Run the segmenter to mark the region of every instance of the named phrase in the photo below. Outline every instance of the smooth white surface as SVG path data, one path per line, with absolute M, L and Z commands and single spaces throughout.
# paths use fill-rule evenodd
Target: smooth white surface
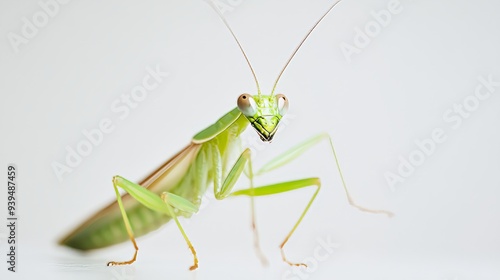
M 242 55 L 215 12 L 202 0 L 198 1 L 72 1 L 62 7 L 54 18 L 15 53 L 6 36 L 10 32 L 20 33 L 23 19 L 41 10 L 37 3 L 0 1 L 0 94 L 0 151 L 1 181 L 6 182 L 4 167 L 13 161 L 19 167 L 19 272 L 15 276 L 0 265 L 2 279 L 33 279 L 37 277 L 56 279 L 266 279 L 498 279 L 500 254 L 500 177 L 499 90 L 481 104 L 456 130 L 441 116 L 475 91 L 479 76 L 491 76 L 500 81 L 498 1 L 401 1 L 403 9 L 349 64 L 339 47 L 343 41 L 352 45 L 356 27 L 362 28 L 373 19 L 369 12 L 385 9 L 389 1 L 344 0 L 310 36 L 284 75 L 277 89 L 291 100 L 289 124 L 264 151 L 259 150 L 256 159 L 257 166 L 317 132 L 327 131 L 333 136 L 347 181 L 357 202 L 368 207 L 389 209 L 397 215 L 392 219 L 360 212 L 348 206 L 326 143 L 320 144 L 291 165 L 258 179 L 260 184 L 320 175 L 325 186 L 287 248 L 290 258 L 298 261 L 313 257 L 319 238 L 330 238 L 340 245 L 311 273 L 289 275 L 290 268 L 281 262 L 278 247 L 312 193 L 312 189 L 257 199 L 258 219 L 263 250 L 271 262 L 268 268 L 261 267 L 253 252 L 248 199 L 240 198 L 220 202 L 209 198 L 208 205 L 185 226 L 199 253 L 200 269 L 195 273 L 186 272 L 192 258 L 173 223 L 139 241 L 139 261 L 129 270 L 103 267 L 107 260 L 127 258 L 132 254 L 130 243 L 84 256 L 56 245 L 55 241 L 114 197 L 110 180 L 115 173 L 137 181 L 184 146 L 194 134 L 234 107 L 239 93 L 255 93 L 255 86 Z M 291 51 L 333 1 L 244 1 L 224 14 L 246 50 L 266 94 Z M 74 148 L 83 138 L 81 130 L 96 128 L 104 118 L 111 118 L 116 128 L 60 183 L 50 165 L 55 161 L 63 163 L 67 145 Z M 411 176 L 391 190 L 383 177 L 386 172 L 396 172 L 400 155 L 406 158 L 416 147 L 413 141 L 429 137 L 435 128 L 443 128 L 448 138 Z M 112 102 L 141 83 L 147 68 L 157 65 L 171 75 L 122 121 L 110 108 Z M 0 216 L 5 218 L 5 190 L 0 187 Z M 6 244 L 2 239 L 0 252 L 5 256 Z M 2 238 L 7 234 L 1 226 Z

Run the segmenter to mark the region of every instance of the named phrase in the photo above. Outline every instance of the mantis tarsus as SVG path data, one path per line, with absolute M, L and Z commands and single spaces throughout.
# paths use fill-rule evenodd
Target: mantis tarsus
M 306 265 L 289 261 L 284 253 L 284 247 L 304 217 L 317 195 L 321 187 L 320 178 L 308 178 L 254 187 L 253 180 L 254 176 L 271 171 L 290 162 L 319 142 L 325 140 L 329 142 L 349 204 L 363 211 L 391 215 L 390 211 L 372 210 L 356 205 L 350 196 L 343 177 L 332 141 L 328 134 L 320 134 L 296 146 L 272 160 L 255 173 L 252 169 L 251 150 L 247 148 L 241 151 L 239 136 L 251 124 L 263 142 L 271 141 L 277 130 L 278 126 L 288 107 L 288 99 L 282 94 L 274 94 L 279 79 L 297 52 L 318 24 L 340 1 L 332 5 L 314 25 L 296 48 L 277 77 L 270 95 L 261 94 L 257 77 L 239 41 L 219 10 L 215 9 L 237 43 L 251 71 L 257 87 L 257 95 L 253 96 L 246 93 L 239 95 L 237 102 L 237 107 L 226 114 L 213 124 L 195 135 L 188 146 L 170 159 L 138 184 L 132 182 L 120 176 L 115 176 L 112 181 L 116 196 L 116 201 L 100 211 L 67 236 L 61 240 L 61 244 L 81 250 L 87 250 L 105 247 L 130 239 L 135 249 L 132 259 L 120 262 L 111 261 L 107 265 L 118 265 L 131 264 L 136 260 L 138 248 L 134 237 L 143 235 L 159 227 L 171 219 L 175 222 L 193 254 L 194 262 L 190 269 L 194 270 L 199 266 L 195 250 L 178 219 L 178 216 L 189 217 L 198 211 L 202 196 L 210 184 L 214 184 L 214 196 L 219 200 L 232 196 L 249 196 L 251 201 L 252 223 L 256 251 L 262 262 L 267 262 L 260 250 L 254 212 L 254 197 L 281 193 L 307 187 L 317 187 L 299 218 L 280 246 L 283 261 L 291 265 Z M 246 168 L 251 188 L 233 191 L 233 187 Z M 230 162 L 229 154 L 234 151 L 239 151 L 240 155 L 236 162 Z M 127 193 L 121 196 L 117 188 L 123 188 Z

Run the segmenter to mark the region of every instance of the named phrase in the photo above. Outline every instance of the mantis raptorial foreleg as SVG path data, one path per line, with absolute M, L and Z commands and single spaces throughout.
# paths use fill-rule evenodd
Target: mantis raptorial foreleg
M 118 203 L 125 225 L 129 237 L 134 246 L 135 251 L 132 259 L 128 261 L 116 262 L 114 261 L 108 262 L 108 266 L 119 265 L 126 265 L 135 262 L 137 256 L 138 248 L 132 228 L 122 202 L 121 196 L 118 190 L 118 187 L 122 188 L 140 203 L 149 208 L 155 211 L 161 212 L 171 216 L 174 220 L 190 249 L 194 258 L 194 263 L 190 268 L 191 271 L 198 267 L 198 261 L 195 250 L 193 246 L 179 222 L 174 210 L 175 209 L 190 213 L 194 213 L 198 211 L 198 207 L 187 200 L 181 197 L 171 193 L 165 192 L 161 194 L 161 197 L 147 189 L 120 176 L 115 176 L 113 179 L 113 185 L 116 195 Z

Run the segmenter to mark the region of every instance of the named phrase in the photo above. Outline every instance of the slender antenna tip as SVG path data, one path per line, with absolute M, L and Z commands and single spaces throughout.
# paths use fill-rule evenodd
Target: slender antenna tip
M 306 40 L 319 24 L 328 14 L 337 4 L 341 2 L 341 0 L 338 0 L 327 10 L 313 26 L 308 32 L 295 49 L 289 58 L 280 72 L 274 84 L 273 88 L 270 95 L 274 95 L 275 90 L 280 79 L 282 75 L 298 51 Z

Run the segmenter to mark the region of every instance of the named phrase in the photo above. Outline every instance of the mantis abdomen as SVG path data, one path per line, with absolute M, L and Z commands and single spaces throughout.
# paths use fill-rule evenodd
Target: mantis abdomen
M 88 250 L 106 247 L 129 240 L 119 209 L 116 215 L 110 215 L 101 217 L 96 219 L 91 223 L 78 229 L 59 243 L 80 250 Z M 137 236 L 142 236 L 158 228 L 170 220 L 171 218 L 161 213 L 149 209 L 141 205 L 135 207 L 126 211 Z

